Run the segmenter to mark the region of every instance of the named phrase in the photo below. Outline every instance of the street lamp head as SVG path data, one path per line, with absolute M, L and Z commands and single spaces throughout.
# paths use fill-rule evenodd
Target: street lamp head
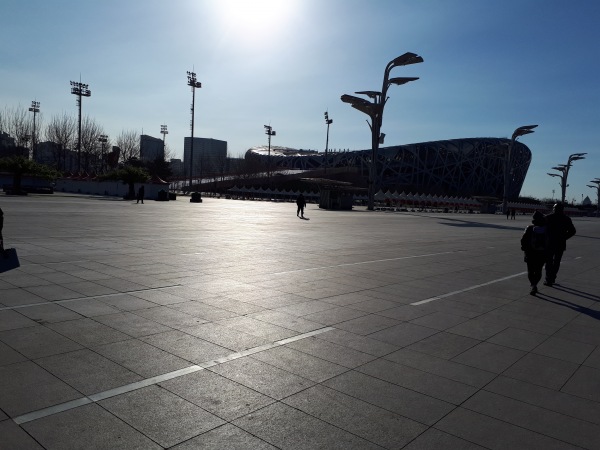
M 552 173 L 547 173 L 547 175 L 554 177 L 561 177 L 561 175 Z
M 358 91 L 354 93 L 358 94 L 365 95 L 375 100 L 381 97 L 382 93 L 377 91 Z
M 415 81 L 419 79 L 419 77 L 396 77 L 388 80 L 388 84 L 402 85 L 412 81 Z
M 422 57 L 415 54 L 416 53 L 408 52 L 398 57 L 397 57 L 388 64 L 389 69 L 397 66 L 401 66 L 413 64 L 420 63 L 424 61 Z

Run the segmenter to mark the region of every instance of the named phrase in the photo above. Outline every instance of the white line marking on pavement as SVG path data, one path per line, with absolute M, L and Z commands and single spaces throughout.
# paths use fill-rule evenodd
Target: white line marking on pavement
M 503 281 L 523 275 L 527 273 L 526 271 L 512 275 L 480 284 L 463 289 L 455 291 L 438 296 L 415 302 L 409 304 L 415 306 L 420 305 L 441 299 L 472 290 L 489 285 Z
M 465 250 L 458 250 L 456 251 L 451 251 L 419 255 L 406 256 L 402 257 L 366 261 L 350 263 L 346 263 L 334 265 L 317 267 L 300 269 L 282 272 L 277 272 L 271 275 L 279 275 L 292 273 L 297 272 L 320 270 L 330 268 L 350 266 L 368 264 L 391 261 L 395 261 L 409 259 L 421 258 L 449 254 L 462 252 Z
M 190 366 L 174 371 L 108 390 L 67 402 L 24 414 L 12 419 L 18 425 L 62 412 L 129 392 L 198 371 L 229 361 L 290 343 L 296 341 L 334 330 L 333 326 L 323 328 L 257 347 L 234 353 L 218 359 Z

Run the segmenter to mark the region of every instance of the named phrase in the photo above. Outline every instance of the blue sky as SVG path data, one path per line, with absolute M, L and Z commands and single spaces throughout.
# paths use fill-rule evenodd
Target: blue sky
M 168 125 L 167 143 L 177 157 L 183 156 L 183 138 L 189 135 L 191 94 L 185 72 L 193 69 L 203 87 L 196 92 L 195 136 L 227 140 L 230 156 L 242 156 L 249 147 L 267 144 L 263 125 L 270 124 L 277 133 L 271 145 L 324 150 L 326 133 L 324 110 L 331 118 L 329 149 L 369 149 L 371 136 L 364 115 L 340 101 L 341 94 L 380 89 L 386 62 L 408 51 L 422 55 L 425 63 L 393 69 L 392 76 L 420 76 L 416 82 L 390 88 L 383 124 L 385 146 L 466 137 L 509 137 L 518 125 L 540 124 L 535 133 L 520 139 L 532 150 L 533 159 L 521 194 L 545 198 L 559 195 L 558 179 L 547 175 L 553 165 L 565 163 L 570 153 L 587 152 L 587 159 L 575 162 L 569 177 L 568 199 L 580 202 L 582 194 L 595 200 L 595 191 L 585 186 L 600 175 L 599 136 L 600 116 L 600 2 L 593 0 L 326 0 L 122 0 L 84 1 L 56 0 L 3 0 L 0 6 L 0 106 L 28 106 L 33 99 L 40 101 L 44 120 L 64 112 L 76 115 L 75 96 L 70 94 L 70 79 L 88 83 L 93 95 L 83 101 L 83 112 L 94 118 L 114 140 L 122 130 L 133 130 L 160 137 L 160 125 Z

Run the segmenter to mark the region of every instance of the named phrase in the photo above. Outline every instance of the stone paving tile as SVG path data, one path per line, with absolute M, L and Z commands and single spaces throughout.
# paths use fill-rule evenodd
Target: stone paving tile
M 441 431 L 434 428 L 430 428 L 418 437 L 408 445 L 402 448 L 405 450 L 445 450 L 449 449 L 456 450 L 483 450 L 487 448 L 478 445 L 459 438 L 447 433 Z
M 132 312 L 134 314 L 159 324 L 161 324 L 167 327 L 179 329 L 179 328 L 195 326 L 206 322 L 206 320 L 202 318 L 186 313 L 170 307 L 162 306 L 158 306 L 153 308 L 137 310 Z
M 497 373 L 501 373 L 523 357 L 527 353 L 518 350 L 486 342 L 482 342 L 453 358 L 452 361 L 478 368 L 488 371 Z
M 461 408 L 457 408 L 436 424 L 435 428 L 487 448 L 496 449 L 506 449 L 515 448 L 532 450 L 536 449 L 543 450 L 574 450 L 578 447 L 569 444 L 552 438 L 494 418 Z
M 18 310 L 0 310 L 0 331 L 11 330 L 21 328 L 38 326 L 37 322 L 30 319 L 19 313 Z
M 82 349 L 82 346 L 71 340 L 43 326 L 31 327 L 0 332 L 0 340 L 30 359 L 53 355 L 72 351 Z
M 46 326 L 51 329 L 86 347 L 129 339 L 129 336 L 114 329 L 101 324 L 90 318 L 81 319 L 64 322 L 47 324 Z
M 49 303 L 45 304 L 18 309 L 19 313 L 20 313 L 41 324 L 59 322 L 84 318 L 81 315 L 62 306 L 62 305 L 54 303 Z
M 277 311 L 301 317 L 311 314 L 315 314 L 334 308 L 334 305 L 329 303 L 317 300 L 312 300 L 304 302 L 281 307 L 276 309 Z
M 206 370 L 202 370 L 160 383 L 160 386 L 167 390 L 225 420 L 230 421 L 264 407 L 274 402 L 274 399 L 216 373 Z
M 446 330 L 448 332 L 480 340 L 486 340 L 508 328 L 507 324 L 496 322 L 489 318 L 484 316 L 480 316 L 457 325 Z
M 82 394 L 31 361 L 26 361 L 0 367 L 0 408 L 12 417 L 82 397 Z
M 172 450 L 194 450 L 198 449 L 209 450 L 220 450 L 224 449 L 233 450 L 246 450 L 250 449 L 257 450 L 276 450 L 277 448 L 231 424 L 226 425 L 216 428 L 187 441 L 172 448 Z
M 190 327 L 184 327 L 180 329 L 183 332 L 200 338 L 231 350 L 233 352 L 241 351 L 260 346 L 270 343 L 270 341 L 235 329 L 209 322 L 200 324 Z
M 375 449 L 382 448 L 355 435 L 328 424 L 289 406 L 277 403 L 236 420 L 233 424 L 262 439 L 280 448 L 293 450 L 298 449 L 312 449 L 319 448 L 347 450 L 356 449 Z
M 405 305 L 401 305 L 393 308 L 387 309 L 378 313 L 380 315 L 401 321 L 409 321 L 426 315 L 431 314 L 431 310 L 423 308 L 419 306 Z
M 110 295 L 97 298 L 100 302 L 115 308 L 120 311 L 133 311 L 141 309 L 146 309 L 156 307 L 155 303 L 127 294 L 121 294 Z
M 313 322 L 307 319 L 288 314 L 278 311 L 266 311 L 252 314 L 249 317 L 278 326 L 302 333 L 310 332 L 323 327 L 320 323 Z
M 0 341 L 0 366 L 9 365 L 18 362 L 26 361 L 27 359 L 26 357 L 12 348 Z
M 85 448 L 104 448 L 130 450 L 150 450 L 163 448 L 135 429 L 134 429 L 98 405 L 91 404 L 57 414 L 45 417 L 23 425 L 24 429 L 47 449 L 78 450 Z
M 308 379 L 318 383 L 324 381 L 348 370 L 347 368 L 342 366 L 308 354 L 286 347 L 278 347 L 252 354 L 251 358 L 258 360 Z
M 90 395 L 141 380 L 140 376 L 88 349 L 84 349 L 37 359 L 34 361 L 46 370 L 86 395 Z
M 361 317 L 365 316 L 369 313 L 347 307 L 337 307 L 331 304 L 331 308 L 326 310 L 305 315 L 304 318 L 308 320 L 322 324 L 322 325 L 331 326 Z
M 407 349 L 446 359 L 450 359 L 480 343 L 481 341 L 474 339 L 450 333 L 441 332 L 425 338 L 406 347 Z
M 600 426 L 600 402 L 596 402 L 563 392 L 558 391 L 511 378 L 503 376 L 499 376 L 485 387 L 486 390 L 507 397 L 541 407 L 551 411 L 592 423 Z
M 100 405 L 134 428 L 164 447 L 170 447 L 225 423 L 223 420 L 170 392 L 157 386 L 150 386 L 101 401 Z
M 348 395 L 424 424 L 432 425 L 451 411 L 455 407 L 449 403 L 439 400 L 371 376 L 352 371 L 322 383 L 326 386 Z
M 550 337 L 533 350 L 534 353 L 551 357 L 579 364 L 583 363 L 596 347 L 592 345 L 555 337 Z
M 579 368 L 577 364 L 557 359 L 531 353 L 530 352 L 503 373 L 507 376 L 534 384 L 547 387 L 552 389 L 559 390 L 575 372 Z
M 141 338 L 141 340 L 181 358 L 197 364 L 217 359 L 230 354 L 230 350 L 220 346 L 180 331 L 169 331 Z
M 96 321 L 122 332 L 132 337 L 140 337 L 172 330 L 170 328 L 162 325 L 154 321 L 145 318 L 130 312 L 120 312 L 115 314 L 109 314 L 95 317 Z
M 467 318 L 456 315 L 443 312 L 436 312 L 428 315 L 417 318 L 410 321 L 411 323 L 432 328 L 439 330 L 446 330 L 452 327 L 464 322 L 468 320 Z
M 592 352 L 584 362 L 583 365 L 584 365 L 596 368 L 596 369 L 600 369 L 600 346 L 599 346 Z
M 487 340 L 487 342 L 524 351 L 531 351 L 549 337 L 546 335 L 516 328 L 506 328 L 506 329 L 496 334 Z
M 14 450 L 43 450 L 43 447 L 39 444 L 20 427 L 11 420 L 0 421 L 0 435 L 1 437 L 0 448 Z
M 348 368 L 354 368 L 373 360 L 375 357 L 366 353 L 362 352 L 340 345 L 320 339 L 317 337 L 310 337 L 286 344 L 286 347 L 294 349 Z
M 539 433 L 580 447 L 593 449 L 599 445 L 600 426 L 584 421 L 570 417 L 513 399 L 485 391 L 480 391 L 464 403 L 463 407 L 477 412 Z
M 600 403 L 600 370 L 584 366 L 580 366 L 577 370 L 561 390 L 565 392 L 595 401 Z
M 418 352 L 413 351 L 408 348 L 404 348 L 388 355 L 383 358 L 446 378 L 474 387 L 482 388 L 494 378 L 496 374 L 466 365 Z
M 193 299 L 199 302 L 208 305 L 240 315 L 245 315 L 267 310 L 266 308 L 253 304 L 236 300 L 223 296 L 214 296 L 209 298 Z
M 0 304 L 7 306 L 14 306 L 34 304 L 39 303 L 45 302 L 49 301 L 40 296 L 34 294 L 23 289 L 17 288 L 11 288 L 7 289 L 2 289 L 0 299 Z
M 312 381 L 270 365 L 248 357 L 244 357 L 211 367 L 208 370 L 215 372 L 227 378 L 275 399 L 281 399 L 314 385 Z
M 218 321 L 217 324 L 223 326 L 238 330 L 270 341 L 275 341 L 288 338 L 300 334 L 292 330 L 268 323 L 249 317 L 243 316 L 245 317 L 240 317 Z
M 112 314 L 120 312 L 119 310 L 104 303 L 97 299 L 91 298 L 89 299 L 84 299 L 67 302 L 62 302 L 62 306 L 85 317 L 94 317 L 108 314 Z
M 27 291 L 49 301 L 54 301 L 78 298 L 82 296 L 80 293 L 62 286 L 58 285 L 46 285 L 44 286 L 34 286 L 25 288 Z
M 199 301 L 187 301 L 189 302 L 178 303 L 170 305 L 169 308 L 173 309 L 192 316 L 197 317 L 206 321 L 215 321 L 235 317 L 241 313 L 233 312 L 222 308 L 209 305 Z
M 332 330 L 315 336 L 317 339 L 321 339 L 365 353 L 375 356 L 382 356 L 390 353 L 398 349 L 400 347 L 367 337 L 342 330 Z
M 133 372 L 145 378 L 153 377 L 184 368 L 190 366 L 191 362 L 186 360 L 137 339 L 131 339 L 97 346 L 92 348 L 95 352 Z
M 379 359 L 362 366 L 356 369 L 357 371 L 389 382 L 450 403 L 458 405 L 474 394 L 478 390 L 476 388 L 463 383 L 458 382 L 424 371 L 405 365 L 383 359 Z
M 421 433 L 426 430 L 426 426 L 414 421 L 326 387 L 318 385 L 286 398 L 282 402 L 326 422 L 381 446 L 385 448 L 401 448 Z
M 413 324 L 411 323 L 405 322 L 394 326 L 389 327 L 381 331 L 370 334 L 369 337 L 375 339 L 400 347 L 407 346 L 440 332 L 438 330 Z

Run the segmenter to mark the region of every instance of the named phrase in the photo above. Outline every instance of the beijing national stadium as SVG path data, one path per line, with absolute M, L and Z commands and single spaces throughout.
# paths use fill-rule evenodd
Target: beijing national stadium
M 375 189 L 384 191 L 415 192 L 437 195 L 444 195 L 466 197 L 503 197 L 505 166 L 508 150 L 511 140 L 506 138 L 463 138 L 393 146 L 379 148 L 377 155 Z M 328 152 L 327 157 L 321 152 L 273 146 L 257 146 L 246 151 L 246 159 L 254 158 L 276 170 L 311 170 L 326 169 L 331 174 L 349 172 L 356 174 L 355 184 L 366 184 L 371 157 L 371 150 Z M 513 141 L 508 168 L 508 199 L 515 199 L 519 196 L 532 156 L 530 149 L 519 141 Z

